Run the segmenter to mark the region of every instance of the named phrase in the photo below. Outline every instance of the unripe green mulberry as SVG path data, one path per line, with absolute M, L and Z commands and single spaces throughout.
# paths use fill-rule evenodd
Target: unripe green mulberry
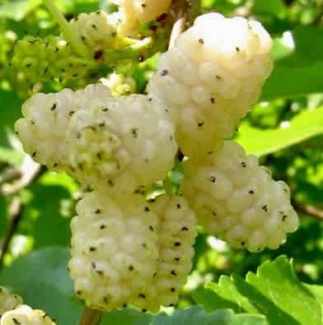
M 6 288 L 2 287 L 0 287 L 0 318 L 5 312 L 13 309 L 22 304 L 22 299 L 20 296 L 10 293 Z
M 272 68 L 271 50 L 272 44 L 270 36 L 258 22 L 240 17 L 226 18 L 219 14 L 212 13 L 198 17 L 193 26 L 179 36 L 175 42 L 175 46 L 162 55 L 159 63 L 158 70 L 151 79 L 148 88 L 150 96 L 158 98 L 169 107 L 172 115 L 177 124 L 177 138 L 179 145 L 185 154 L 196 160 L 202 160 L 224 140 L 231 137 L 241 118 L 245 116 L 250 106 L 256 102 L 264 82 L 270 73 Z
M 78 216 L 72 220 L 72 238 L 71 259 L 69 263 L 70 274 L 74 282 L 75 290 L 78 296 L 85 300 L 89 307 L 107 311 L 123 307 L 137 298 L 145 300 L 145 293 L 149 287 L 156 271 L 158 256 L 158 218 L 146 201 L 134 199 L 123 204 L 117 204 L 107 196 L 105 192 L 95 192 L 84 194 L 83 198 L 77 205 Z
M 276 249 L 285 241 L 287 233 L 293 232 L 297 229 L 299 221 L 296 213 L 290 203 L 290 195 L 288 186 L 283 181 L 274 181 L 267 169 L 259 165 L 256 157 L 245 153 L 241 146 L 231 141 L 226 141 L 221 149 L 217 151 L 207 165 L 197 167 L 188 160 L 186 168 L 188 177 L 184 181 L 184 193 L 191 203 L 197 215 L 199 221 L 208 233 L 215 235 L 219 238 L 226 241 L 232 246 L 238 248 L 245 248 L 251 251 L 258 251 L 265 248 Z
M 30 307 L 26 305 L 21 305 L 15 309 L 8 311 L 1 317 L 0 321 L 0 325 L 56 325 L 47 314 L 40 310 L 35 310 Z
M 192 268 L 192 260 L 194 253 L 193 245 L 197 234 L 195 213 L 190 209 L 186 200 L 182 197 L 173 197 L 163 196 L 152 203 L 154 212 L 158 215 L 159 225 L 158 229 L 159 257 L 157 268 L 152 284 L 146 293 L 147 299 L 143 300 L 137 299 L 134 304 L 148 310 L 158 311 L 161 306 L 171 306 L 175 305 L 178 299 L 180 290 L 187 280 L 187 277 Z
M 133 35 L 138 33 L 138 27 L 143 23 L 151 21 L 159 17 L 164 13 L 168 11 L 172 1 L 170 0 L 114 0 L 115 3 L 119 5 L 119 9 L 121 16 L 120 33 L 127 35 Z
M 82 104 L 83 109 L 73 115 L 68 133 L 68 143 L 69 161 L 72 172 L 81 182 L 95 187 L 103 183 L 103 187 L 115 187 L 123 174 L 133 175 L 138 185 L 150 185 L 154 182 L 164 178 L 172 167 L 177 149 L 174 132 L 174 128 L 164 107 L 160 105 L 156 101 L 152 101 L 145 95 L 134 95 L 122 97 L 112 97 L 108 92 L 105 96 L 100 96 L 85 98 Z
M 72 87 L 74 88 L 81 87 L 87 84 L 92 80 L 91 76 L 94 66 L 94 62 L 77 56 L 73 51 L 69 44 L 61 37 L 50 36 L 44 39 L 35 37 L 28 36 L 23 39 L 18 41 L 15 47 L 12 62 L 12 70 L 17 88 L 22 91 L 32 92 L 33 88 L 41 87 L 43 83 L 54 81 L 58 83 L 62 86 Z
M 99 60 L 103 54 L 102 52 L 106 49 L 118 48 L 123 39 L 117 34 L 116 27 L 110 21 L 109 17 L 103 10 L 95 12 L 89 13 L 82 13 L 74 19 L 69 23 L 71 27 L 75 34 L 79 36 L 82 42 L 86 45 L 87 49 L 91 52 L 94 59 Z

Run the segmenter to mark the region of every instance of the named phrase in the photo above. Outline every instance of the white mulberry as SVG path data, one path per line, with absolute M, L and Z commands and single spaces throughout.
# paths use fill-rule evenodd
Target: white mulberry
M 158 311 L 161 305 L 171 305 L 176 303 L 180 288 L 184 284 L 192 266 L 193 246 L 196 234 L 196 221 L 193 211 L 189 208 L 185 199 L 180 197 L 171 198 L 163 197 L 152 203 L 136 197 L 126 205 L 117 204 L 103 192 L 97 192 L 87 193 L 77 206 L 78 216 L 72 220 L 72 238 L 71 259 L 69 263 L 70 274 L 74 281 L 75 289 L 78 296 L 85 300 L 88 306 L 103 310 L 111 310 L 123 307 L 128 304 L 147 310 Z
M 115 0 L 114 2 L 119 5 L 119 10 L 121 14 L 121 18 L 120 31 L 122 34 L 129 35 L 137 34 L 140 24 L 151 21 L 157 18 L 167 11 L 171 4 L 172 0 Z
M 21 305 L 15 309 L 8 311 L 1 317 L 0 321 L 0 325 L 18 325 L 16 324 L 23 325 L 56 325 L 47 314 L 40 310 L 35 310 L 30 307 L 26 305 Z
M 55 94 L 36 94 L 24 104 L 22 109 L 24 117 L 16 123 L 16 130 L 24 146 L 25 151 L 30 154 L 36 161 L 53 169 L 67 170 L 81 182 L 92 186 L 100 183 L 107 187 L 114 187 L 117 178 L 123 188 L 127 188 L 125 174 L 136 191 L 142 185 L 149 185 L 153 182 L 164 178 L 173 165 L 177 148 L 175 140 L 175 131 L 165 108 L 144 95 L 134 95 L 126 97 L 113 97 L 107 87 L 100 85 L 91 85 L 84 89 L 74 92 L 68 89 Z
M 172 197 L 165 196 L 158 198 L 153 204 L 153 211 L 158 214 L 159 224 L 158 232 L 159 240 L 159 258 L 156 272 L 154 275 L 154 280 L 147 293 L 148 298 L 145 302 L 141 301 L 142 308 L 154 311 L 158 311 L 161 306 L 172 306 L 176 304 L 181 287 L 185 284 L 188 275 L 192 268 L 192 260 L 194 253 L 193 245 L 197 234 L 195 214 L 183 197 Z M 134 304 L 139 305 L 138 300 Z
M 237 248 L 245 248 L 251 251 L 258 251 L 265 248 L 276 249 L 285 241 L 287 233 L 294 232 L 298 226 L 298 217 L 290 203 L 290 193 L 287 185 L 281 181 L 274 181 L 266 168 L 258 165 L 258 159 L 254 156 L 246 154 L 241 146 L 231 141 L 226 141 L 221 149 L 213 156 L 213 160 L 209 164 L 197 168 L 188 161 L 186 168 L 188 177 L 184 180 L 183 189 L 186 196 L 190 201 L 197 215 L 199 222 L 205 227 L 206 231 L 217 236 Z
M 177 149 L 174 128 L 163 106 L 143 95 L 134 95 L 122 97 L 113 97 L 108 95 L 89 98 L 83 102 L 84 109 L 78 112 L 73 116 L 68 134 L 69 154 L 69 161 L 72 171 L 81 182 L 94 186 L 103 183 L 103 187 L 112 188 L 123 182 L 121 176 L 125 174 L 132 176 L 138 185 L 151 185 L 153 182 L 164 178 L 173 165 Z
M 145 292 L 151 284 L 156 268 L 158 256 L 158 238 L 157 227 L 158 219 L 156 215 L 151 209 L 148 203 L 144 201 L 135 200 L 126 204 L 117 204 L 103 192 L 92 192 L 85 195 L 83 199 L 77 205 L 78 216 L 72 220 L 72 238 L 71 259 L 69 263 L 70 274 L 73 279 L 77 295 L 85 300 L 89 307 L 107 311 L 120 308 L 137 298 L 142 300 L 146 299 Z
M 162 55 L 157 71 L 149 82 L 148 89 L 150 96 L 158 98 L 169 107 L 173 118 L 177 123 L 177 140 L 184 153 L 193 159 L 202 160 L 208 152 L 214 150 L 223 140 L 231 137 L 241 118 L 244 117 L 251 105 L 255 103 L 260 93 L 263 83 L 270 73 L 272 68 L 271 50 L 272 44 L 270 36 L 265 30 L 260 23 L 240 17 L 226 18 L 219 14 L 213 13 L 198 17 L 193 26 L 179 36 L 175 42 L 175 46 Z
M 32 156 L 38 162 L 49 167 L 59 167 L 64 164 L 66 160 L 65 137 L 66 129 L 68 125 L 70 117 L 67 108 L 73 107 L 74 98 L 72 90 L 65 90 L 59 93 L 46 95 L 41 93 L 33 96 L 22 105 L 22 112 L 24 117 L 17 121 L 15 128 L 18 135 L 24 146 L 24 150 Z
M 33 96 L 24 103 L 22 107 L 23 118 L 19 119 L 16 123 L 15 128 L 24 146 L 24 150 L 32 156 L 36 161 L 53 169 L 64 169 L 67 164 L 66 139 L 67 132 L 71 118 L 79 109 L 83 108 L 81 104 L 90 98 L 110 96 L 109 90 L 103 86 L 88 86 L 86 89 L 74 92 L 69 89 L 65 89 L 57 93 L 51 94 L 46 94 L 40 93 Z
M 6 288 L 2 287 L 0 287 L 0 317 L 1 319 L 1 315 L 5 313 L 5 312 L 13 309 L 22 304 L 22 299 L 20 296 L 10 293 Z

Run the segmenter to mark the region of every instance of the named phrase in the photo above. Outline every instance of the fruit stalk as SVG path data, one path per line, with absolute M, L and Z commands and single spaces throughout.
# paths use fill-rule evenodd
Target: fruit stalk
M 80 325 L 96 325 L 100 324 L 102 317 L 102 312 L 85 307 L 82 314 L 81 318 Z
M 55 5 L 52 0 L 43 0 L 44 4 L 52 15 L 55 20 L 59 25 L 64 36 L 67 41 L 69 41 L 75 52 L 82 57 L 86 57 L 89 56 L 88 50 L 78 35 L 72 30 L 70 25 L 65 18 L 58 8 Z

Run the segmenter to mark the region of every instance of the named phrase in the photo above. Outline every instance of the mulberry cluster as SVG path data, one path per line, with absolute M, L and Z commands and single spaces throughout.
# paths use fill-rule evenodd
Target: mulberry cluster
M 21 305 L 14 309 L 7 312 L 1 317 L 0 321 L 0 325 L 18 325 L 16 324 L 23 325 L 56 325 L 47 314 L 40 310 L 35 310 L 30 307 L 26 305 Z
M 270 36 L 258 22 L 239 17 L 226 18 L 219 14 L 212 13 L 198 17 L 193 26 L 179 36 L 176 41 L 175 46 L 162 55 L 159 63 L 158 70 L 151 79 L 148 88 L 150 96 L 157 98 L 170 108 L 171 113 L 177 127 L 177 140 L 181 148 L 191 159 L 200 160 L 204 159 L 208 152 L 212 151 L 225 140 L 232 136 L 241 118 L 244 117 L 251 105 L 255 103 L 260 93 L 263 83 L 270 73 L 272 68 L 271 51 L 272 42 Z
M 76 294 L 92 308 L 110 311 L 130 304 L 144 310 L 156 311 L 163 305 L 170 306 L 176 304 L 180 290 L 192 268 L 193 246 L 196 235 L 196 222 L 200 222 L 208 232 L 225 240 L 234 247 L 257 251 L 266 248 L 274 249 L 283 243 L 288 233 L 297 230 L 298 218 L 290 203 L 290 193 L 285 183 L 273 181 L 267 170 L 259 165 L 256 157 L 248 156 L 239 145 L 226 139 L 231 137 L 240 120 L 257 99 L 262 87 L 272 68 L 270 37 L 259 23 L 241 18 L 225 18 L 218 14 L 207 14 L 198 18 L 193 26 L 178 37 L 174 47 L 162 55 L 158 70 L 150 81 L 147 95 L 118 96 L 103 85 L 91 85 L 77 92 L 67 89 L 55 94 L 36 94 L 23 105 L 23 118 L 16 123 L 16 130 L 26 150 L 36 160 L 51 169 L 67 171 L 81 183 L 84 193 L 77 205 L 77 215 L 72 221 L 71 259 L 68 266 L 75 286 Z M 114 28 L 102 12 L 81 16 L 71 24 L 86 46 L 98 51 L 114 43 Z M 168 8 L 170 1 L 136 1 L 120 0 L 119 5 L 124 15 L 123 22 L 132 28 L 137 22 L 153 19 Z M 154 192 L 155 199 L 147 200 L 147 194 L 158 181 L 159 186 L 174 166 L 177 144 L 187 157 L 184 163 L 183 196 Z
M 225 141 L 223 147 L 216 152 L 208 164 L 197 167 L 188 162 L 186 167 L 187 177 L 184 181 L 183 191 L 195 210 L 199 221 L 208 232 L 226 241 L 232 246 L 238 248 L 245 248 L 253 252 L 261 250 L 265 248 L 276 249 L 285 241 L 287 233 L 294 232 L 298 226 L 298 217 L 290 203 L 290 195 L 288 186 L 282 181 L 273 181 L 269 170 L 259 165 L 256 157 L 245 153 L 241 146 L 231 141 Z
M 22 304 L 22 300 L 20 296 L 10 293 L 6 288 L 2 287 L 0 287 L 0 318 L 1 320 L 1 315 L 5 314 L 4 313 L 17 307 L 17 306 Z
M 192 267 L 193 245 L 196 233 L 195 216 L 183 198 L 162 198 L 152 202 L 148 202 L 142 198 L 127 202 L 127 205 L 118 204 L 103 192 L 95 191 L 85 194 L 77 206 L 78 216 L 72 220 L 72 238 L 71 259 L 69 263 L 69 270 L 74 281 L 76 294 L 85 300 L 90 307 L 108 311 L 123 307 L 131 304 L 145 310 L 157 311 L 161 305 L 171 305 L 176 303 L 179 291 Z

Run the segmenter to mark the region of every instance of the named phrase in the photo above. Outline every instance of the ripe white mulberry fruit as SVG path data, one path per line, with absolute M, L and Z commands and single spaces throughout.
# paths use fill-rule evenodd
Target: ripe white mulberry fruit
M 70 274 L 74 281 L 75 290 L 77 295 L 86 301 L 87 305 L 93 308 L 107 311 L 123 307 L 137 298 L 142 300 L 146 299 L 145 293 L 151 284 L 154 275 L 156 271 L 158 256 L 158 218 L 147 202 L 136 200 L 122 204 L 117 204 L 107 196 L 105 192 L 92 192 L 84 195 L 83 199 L 77 205 L 78 216 L 72 220 L 72 238 L 71 259 L 69 263 Z
M 6 288 L 2 287 L 0 287 L 0 318 L 5 312 L 13 309 L 22 304 L 22 299 L 20 296 L 10 293 Z
M 83 109 L 76 113 L 72 118 L 68 134 L 69 158 L 72 173 L 82 182 L 91 186 L 99 186 L 99 182 L 104 187 L 113 189 L 119 182 L 123 182 L 122 174 L 132 175 L 138 185 L 150 185 L 154 182 L 164 178 L 173 165 L 177 149 L 174 127 L 164 107 L 159 105 L 157 101 L 152 101 L 145 95 L 134 95 L 122 97 L 113 97 L 108 94 L 104 96 L 90 97 L 83 102 Z
M 108 88 L 103 85 L 91 85 L 84 89 L 74 92 L 68 89 L 55 94 L 36 94 L 24 104 L 22 110 L 24 117 L 16 122 L 16 130 L 24 146 L 25 151 L 31 155 L 36 161 L 53 169 L 67 170 L 81 182 L 91 186 L 101 184 L 105 187 L 114 188 L 117 178 L 122 187 L 126 186 L 126 174 L 130 183 L 132 178 L 135 189 L 142 185 L 151 185 L 153 182 L 164 178 L 173 165 L 175 155 L 177 150 L 174 127 L 170 120 L 166 109 L 157 102 L 143 95 L 134 95 L 126 97 L 112 97 Z
M 66 132 L 68 128 L 71 117 L 79 108 L 78 98 L 82 103 L 82 98 L 94 94 L 90 93 L 91 88 L 86 88 L 85 92 L 81 91 L 75 92 L 69 89 L 65 89 L 59 93 L 51 94 L 46 94 L 40 93 L 33 96 L 24 103 L 22 107 L 23 118 L 19 119 L 16 123 L 15 128 L 18 135 L 24 146 L 24 150 L 28 153 L 38 162 L 50 168 L 56 169 L 58 168 L 62 169 L 67 163 L 66 142 Z
M 26 305 L 21 305 L 15 309 L 8 311 L 1 317 L 0 321 L 0 325 L 56 325 L 47 314 L 40 310 L 35 310 L 30 307 Z
M 170 0 L 114 0 L 115 3 L 119 5 L 119 9 L 121 16 L 120 33 L 127 35 L 132 35 L 138 33 L 138 27 L 143 23 L 151 21 L 159 17 L 164 13 L 168 11 L 172 1 Z
M 257 100 L 264 82 L 270 73 L 272 68 L 271 50 L 272 40 L 260 23 L 240 17 L 226 18 L 219 14 L 212 13 L 198 17 L 193 26 L 179 36 L 176 41 L 174 46 L 161 56 L 158 69 L 150 81 L 148 88 L 150 96 L 158 98 L 169 107 L 173 118 L 177 123 L 177 138 L 179 145 L 185 154 L 196 160 L 202 160 L 211 151 L 225 139 L 230 139 L 241 118 L 244 117 L 250 107 Z
M 258 160 L 255 156 L 247 155 L 240 145 L 231 141 L 226 141 L 221 149 L 217 151 L 208 164 L 197 168 L 188 160 L 186 168 L 188 176 L 184 181 L 183 190 L 186 196 L 190 201 L 197 215 L 199 221 L 205 228 L 207 232 L 215 235 L 219 238 L 226 241 L 232 246 L 238 248 L 245 248 L 252 252 L 261 250 L 265 248 L 276 249 L 285 241 L 287 233 L 294 232 L 298 226 L 298 217 L 290 202 L 290 194 L 288 186 L 283 181 L 274 181 L 266 168 L 258 165 Z
M 178 299 L 180 290 L 185 283 L 192 268 L 192 260 L 194 253 L 193 245 L 197 234 L 195 214 L 189 206 L 185 198 L 177 196 L 173 197 L 164 196 L 156 199 L 152 204 L 153 211 L 157 213 L 159 222 L 158 234 L 159 258 L 156 272 L 154 276 L 153 282 L 146 294 L 148 298 L 144 301 L 134 301 L 136 305 L 148 310 L 158 311 L 161 306 L 171 306 L 175 305 Z

